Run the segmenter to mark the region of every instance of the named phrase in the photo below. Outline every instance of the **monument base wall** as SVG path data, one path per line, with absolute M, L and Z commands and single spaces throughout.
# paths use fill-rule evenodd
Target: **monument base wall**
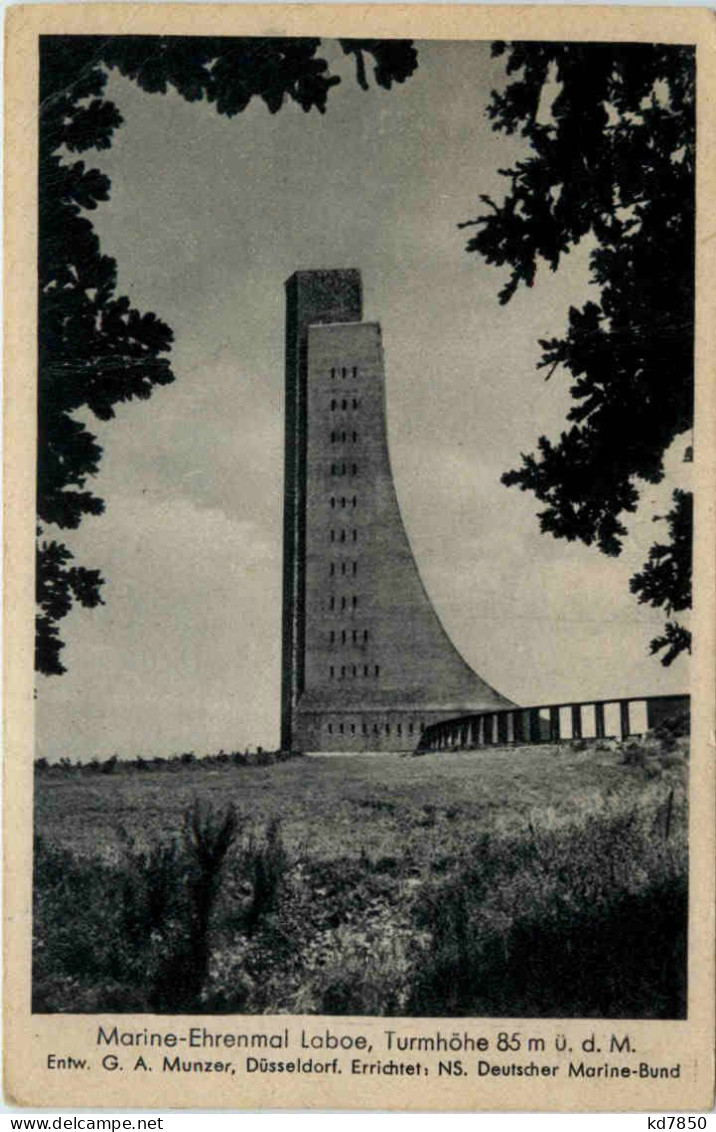
M 379 710 L 362 709 L 353 711 L 345 710 L 338 712 L 298 712 L 295 720 L 292 750 L 302 752 L 340 751 L 353 752 L 383 752 L 414 751 L 419 744 L 425 730 L 432 725 L 455 717 L 455 710 L 422 710 L 417 709 Z

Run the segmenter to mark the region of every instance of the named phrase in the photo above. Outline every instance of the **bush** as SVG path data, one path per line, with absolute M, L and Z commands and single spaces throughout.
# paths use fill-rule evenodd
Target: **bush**
M 38 839 L 35 848 L 34 966 L 33 971 L 34 1009 L 44 1011 L 80 1009 L 76 985 L 89 983 L 92 990 L 85 993 L 85 1010 L 178 1012 L 198 1009 L 208 973 L 211 923 L 222 866 L 236 835 L 238 823 L 233 806 L 219 814 L 196 803 L 185 815 L 182 837 L 138 847 L 126 838 L 122 859 L 114 865 L 99 858 L 83 861 Z
M 620 746 L 622 765 L 640 768 L 646 772 L 647 777 L 655 778 L 663 776 L 665 770 L 679 768 L 686 772 L 688 753 L 688 740 L 670 733 L 668 730 L 660 733 L 657 728 L 642 737 L 634 737 L 623 742 Z
M 255 929 L 263 917 L 277 909 L 282 887 L 287 869 L 288 857 L 282 841 L 279 819 L 273 818 L 268 824 L 264 839 L 260 842 L 251 835 L 245 850 L 242 863 L 244 872 L 252 885 L 252 896 L 244 917 L 244 924 L 250 935 Z
M 122 892 L 122 869 L 97 859 L 88 862 L 48 844 L 38 836 L 34 851 L 33 938 L 33 1010 L 37 1012 L 113 1010 L 146 1010 L 149 1004 L 144 983 L 137 984 L 132 962 L 132 949 L 127 938 L 123 904 L 116 896 Z
M 209 967 L 211 922 L 223 864 L 237 833 L 238 821 L 234 807 L 230 806 L 222 813 L 217 813 L 209 806 L 202 806 L 198 798 L 184 816 L 183 839 L 186 863 L 174 869 L 174 884 L 180 891 L 180 930 L 176 933 L 167 963 L 163 967 L 156 982 L 153 998 L 157 1009 L 164 1012 L 189 1012 L 200 1008 L 202 991 L 207 979 Z
M 302 986 L 295 1005 L 296 1012 L 335 1015 L 359 1014 L 386 1017 L 401 1015 L 407 1002 L 410 967 L 403 938 L 391 937 L 375 940 L 366 939 L 362 934 L 348 931 L 344 928 L 337 933 L 335 957 L 322 968 L 309 974 Z
M 679 834 L 674 833 L 673 790 L 667 802 L 671 828 L 656 832 L 654 811 L 594 816 L 578 826 L 537 832 L 523 839 L 483 838 L 477 846 L 476 858 L 441 885 L 433 885 L 415 907 L 417 923 L 429 931 L 429 941 L 416 962 L 407 1012 L 412 1015 L 683 1018 L 686 1008 L 687 879 L 683 813 Z

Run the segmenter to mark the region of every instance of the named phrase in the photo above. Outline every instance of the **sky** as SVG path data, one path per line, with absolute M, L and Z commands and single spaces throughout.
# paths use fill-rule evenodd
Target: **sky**
M 106 513 L 62 535 L 81 563 L 102 571 L 104 606 L 73 611 L 62 624 L 64 676 L 37 679 L 37 754 L 51 758 L 132 757 L 278 746 L 279 729 L 282 527 L 284 281 L 298 268 L 357 267 L 363 275 L 364 319 L 382 324 L 386 367 L 389 442 L 398 498 L 418 566 L 437 613 L 463 656 L 491 685 L 519 704 L 687 691 L 689 662 L 683 657 L 667 669 L 649 655 L 649 641 L 664 625 L 661 613 L 636 603 L 627 584 L 660 531 L 652 515 L 665 513 L 674 484 L 687 485 L 682 442 L 669 455 L 665 482 L 645 487 L 623 554 L 617 559 L 539 533 L 536 498 L 499 482 L 543 434 L 557 438 L 570 404 L 568 374 L 558 371 L 547 384 L 538 369 L 539 340 L 563 332 L 569 307 L 597 295 L 588 281 L 588 247 L 575 249 L 555 274 L 545 269 L 505 307 L 496 300 L 506 274 L 464 250 L 470 232 L 456 226 L 481 212 L 480 194 L 502 195 L 500 170 L 521 156 L 521 142 L 493 132 L 485 113 L 490 91 L 504 82 L 504 61 L 490 58 L 489 43 L 420 43 L 418 71 L 391 91 L 358 89 L 350 63 L 330 44 L 325 51 L 344 81 L 331 92 L 325 116 L 288 104 L 274 117 L 257 101 L 231 121 L 173 94 L 151 95 L 113 74 L 107 89 L 126 119 L 109 151 L 84 158 L 111 176 L 111 199 L 91 216 L 105 252 L 118 259 L 118 290 L 142 311 L 152 310 L 174 329 L 174 385 L 158 389 L 149 401 L 119 405 L 113 422 L 87 421 L 105 450 L 92 490 L 106 500 Z

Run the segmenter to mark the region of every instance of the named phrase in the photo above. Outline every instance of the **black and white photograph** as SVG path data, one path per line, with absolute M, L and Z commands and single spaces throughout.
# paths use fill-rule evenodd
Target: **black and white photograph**
M 260 1015 L 273 1039 L 270 1057 L 325 1059 L 324 1074 L 358 1072 L 321 1048 L 290 1049 L 287 1018 L 321 1019 L 326 1035 L 346 1020 L 381 1019 L 392 1048 L 361 1055 L 367 1065 L 409 1058 L 416 1023 L 432 1020 L 431 1034 L 471 1033 L 481 1020 L 568 1020 L 653 1022 L 689 1021 L 689 766 L 699 617 L 691 625 L 694 491 L 699 455 L 695 410 L 697 79 L 700 62 L 694 38 L 661 37 L 656 16 L 653 39 L 511 37 L 239 35 L 132 31 L 38 35 L 36 591 L 32 827 L 31 1016 L 96 1016 L 110 1054 L 122 1045 L 126 1014 L 149 1032 L 184 1015 L 248 1034 Z M 677 1052 L 654 1063 L 618 1047 L 566 1053 L 561 1077 L 686 1077 Z M 498 1074 L 512 1046 L 493 1041 L 477 1074 Z M 550 1050 L 536 1038 L 526 1061 L 545 1074 Z M 176 1074 L 192 1070 L 191 1050 L 173 1050 Z

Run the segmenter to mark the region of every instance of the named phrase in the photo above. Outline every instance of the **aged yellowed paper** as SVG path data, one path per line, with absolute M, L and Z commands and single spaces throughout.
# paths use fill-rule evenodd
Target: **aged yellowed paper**
M 702 1110 L 714 1104 L 714 256 L 714 18 L 706 10 L 658 8 L 81 4 L 10 8 L 6 42 L 6 277 L 5 1088 L 9 1103 L 37 1107 L 440 1109 L 444 1110 Z

